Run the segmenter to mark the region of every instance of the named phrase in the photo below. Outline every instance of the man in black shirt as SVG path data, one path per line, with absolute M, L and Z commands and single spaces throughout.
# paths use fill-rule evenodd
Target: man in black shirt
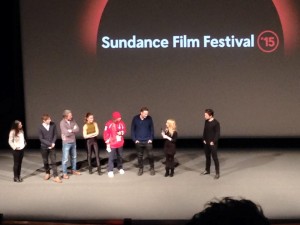
M 204 116 L 205 118 L 205 122 L 203 134 L 203 138 L 204 148 L 206 160 L 206 167 L 204 172 L 202 172 L 202 175 L 205 175 L 210 174 L 211 158 L 212 157 L 214 161 L 215 167 L 216 172 L 215 179 L 219 179 L 220 175 L 219 162 L 217 154 L 217 146 L 220 135 L 220 123 L 215 119 L 214 118 L 214 111 L 211 109 L 206 109 L 205 112 Z

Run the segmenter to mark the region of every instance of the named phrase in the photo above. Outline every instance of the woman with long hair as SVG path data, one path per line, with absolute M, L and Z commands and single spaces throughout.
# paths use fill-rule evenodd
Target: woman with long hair
M 9 133 L 9 137 L 8 142 L 13 151 L 14 166 L 13 167 L 14 176 L 13 181 L 16 182 L 22 182 L 23 180 L 20 175 L 21 174 L 21 170 L 22 162 L 24 156 L 24 152 L 23 149 L 25 148 L 26 144 L 23 128 L 21 121 L 17 120 L 15 120 L 12 125 L 11 129 Z
M 163 130 L 162 128 L 161 134 L 164 139 L 165 139 L 164 146 L 164 150 L 166 158 L 166 165 L 165 169 L 166 169 L 165 177 L 169 177 L 167 176 L 173 177 L 174 175 L 174 169 L 175 165 L 174 161 L 174 157 L 176 153 L 176 144 L 177 136 L 178 136 L 176 128 L 176 124 L 175 120 L 171 119 L 168 119 L 166 123 L 166 128 Z
M 88 164 L 89 168 L 89 174 L 92 174 L 92 162 L 91 164 L 92 158 L 92 154 L 93 150 L 96 158 L 96 159 L 98 171 L 98 174 L 101 175 L 101 168 L 99 156 L 99 149 L 97 141 L 97 137 L 99 134 L 98 124 L 94 121 L 94 117 L 92 113 L 87 113 L 85 117 L 85 123 L 83 127 L 83 136 L 86 140 Z

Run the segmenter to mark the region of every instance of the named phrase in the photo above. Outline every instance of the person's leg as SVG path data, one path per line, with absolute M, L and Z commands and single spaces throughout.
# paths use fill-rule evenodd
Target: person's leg
M 19 153 L 18 161 L 19 159 L 18 164 L 18 176 L 19 182 L 21 182 L 24 180 L 21 178 L 21 174 L 22 162 L 24 155 L 24 150 L 20 150 Z
M 216 176 L 215 177 L 217 180 L 220 176 L 219 162 L 218 158 L 217 151 L 217 146 L 215 145 L 213 146 L 211 146 L 212 157 L 215 165 Z
M 100 160 L 99 153 L 99 149 L 97 141 L 97 139 L 95 139 L 93 144 L 96 160 L 97 164 L 98 174 L 100 175 L 102 174 L 101 169 Z
M 110 177 L 114 177 L 113 168 L 114 170 L 114 161 L 116 152 L 116 148 L 111 148 L 111 151 L 109 152 L 108 165 L 108 176 Z
M 211 153 L 210 146 L 207 144 L 205 144 L 204 147 L 205 156 L 206 160 L 206 164 L 205 171 L 204 170 L 203 174 L 208 174 L 210 173 L 211 159 Z
M 46 173 L 44 177 L 45 180 L 48 180 L 50 177 L 50 169 L 48 159 L 49 154 L 49 150 L 47 149 L 41 149 L 41 153 L 43 161 L 45 172 Z
M 138 174 L 139 176 L 143 174 L 143 169 L 144 165 L 143 165 L 144 149 L 144 145 L 141 143 L 137 143 L 135 144 L 137 151 L 138 161 L 138 165 L 139 169 Z
M 53 181 L 59 183 L 61 183 L 62 182 L 59 176 L 58 177 L 58 172 L 56 162 L 56 151 L 55 149 L 51 149 L 50 151 L 49 149 L 49 154 L 51 165 L 53 176 Z
M 170 170 L 171 172 L 170 173 L 170 177 L 173 177 L 174 175 L 174 164 L 175 166 L 174 159 L 174 154 L 170 154 L 169 157 Z
M 167 154 L 165 154 L 166 159 L 165 162 L 165 169 L 166 171 L 164 176 L 167 177 L 169 176 L 170 172 L 170 168 L 169 155 Z
M 119 170 L 120 174 L 124 174 L 123 165 L 122 157 L 123 155 L 123 147 L 120 147 L 116 149 L 117 159 L 117 167 Z
M 18 161 L 19 155 L 18 150 L 13 150 L 12 152 L 13 156 L 13 160 L 14 164 L 13 165 L 14 181 L 17 182 L 18 182 L 18 165 L 19 159 Z
M 94 144 L 90 141 L 92 141 L 91 139 L 87 139 L 86 141 L 87 149 L 87 158 L 88 162 L 89 174 L 92 174 L 92 167 L 91 163 L 92 155 L 92 144 Z
M 63 143 L 62 152 L 62 166 L 63 178 L 67 179 L 69 178 L 67 174 L 67 164 L 69 156 L 69 154 L 71 146 L 69 143 Z
M 71 156 L 71 160 L 72 174 L 75 175 L 80 175 L 82 174 L 78 171 L 77 170 L 77 149 L 76 142 L 75 142 L 71 144 L 71 150 L 70 148 Z
M 150 175 L 155 175 L 154 164 L 154 159 L 153 150 L 152 152 L 153 147 L 152 143 L 147 143 L 146 145 L 146 149 L 148 153 L 148 157 L 150 166 Z

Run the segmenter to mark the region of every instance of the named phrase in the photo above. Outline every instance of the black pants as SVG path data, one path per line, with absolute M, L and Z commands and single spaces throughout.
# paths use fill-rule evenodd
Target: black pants
M 50 174 L 50 168 L 48 159 L 50 158 L 51 166 L 54 178 L 55 177 L 59 176 L 58 175 L 56 163 L 56 153 L 55 149 L 41 149 L 41 152 L 43 160 L 45 171 L 48 174 Z
M 24 151 L 22 150 L 13 150 L 13 154 L 14 166 L 13 165 L 14 178 L 19 178 L 21 173 L 22 160 L 23 160 L 24 155 Z
M 174 154 L 165 154 L 166 156 L 166 168 L 170 169 L 174 169 L 175 162 L 174 161 Z
M 99 150 L 97 142 L 97 139 L 95 138 L 90 138 L 86 140 L 87 150 L 87 155 L 88 163 L 89 167 L 93 166 L 91 165 L 92 155 L 93 149 L 94 151 L 94 152 L 96 159 L 97 164 L 98 168 L 100 165 L 99 154 Z
M 136 147 L 138 156 L 138 165 L 141 170 L 144 166 L 144 160 L 143 162 L 144 152 L 146 151 L 148 156 L 150 167 L 150 168 L 154 169 L 154 158 L 153 153 L 152 151 L 153 147 L 152 143 L 135 143 Z
M 205 143 L 204 148 L 206 159 L 206 166 L 205 170 L 208 172 L 210 172 L 211 161 L 211 157 L 212 157 L 214 161 L 216 174 L 219 174 L 220 172 L 219 166 L 219 162 L 217 154 L 217 147 L 216 145 L 212 145 L 206 144 Z

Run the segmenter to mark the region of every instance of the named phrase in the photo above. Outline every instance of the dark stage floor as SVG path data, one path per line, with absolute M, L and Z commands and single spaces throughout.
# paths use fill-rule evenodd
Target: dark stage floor
M 210 200 L 227 196 L 238 196 L 250 199 L 262 206 L 266 216 L 270 219 L 300 219 L 300 150 L 278 149 L 219 149 L 219 156 L 221 168 L 221 179 L 213 180 L 214 172 L 213 168 L 211 175 L 201 176 L 200 173 L 204 167 L 205 160 L 202 150 L 188 149 L 179 149 L 176 155 L 178 162 L 174 178 L 164 177 L 164 157 L 162 149 L 155 149 L 155 166 L 157 174 L 151 177 L 146 164 L 144 176 L 137 176 L 136 159 L 135 149 L 124 149 L 124 168 L 126 173 L 122 175 L 116 173 L 114 178 L 108 178 L 107 173 L 99 177 L 96 172 L 90 175 L 86 169 L 86 153 L 83 149 L 78 151 L 78 165 L 83 176 L 72 176 L 61 184 L 43 180 L 44 175 L 41 156 L 39 150 L 26 150 L 23 162 L 23 183 L 12 183 L 12 157 L 11 150 L 0 150 L 0 211 L 5 219 L 38 220 L 85 220 L 118 219 L 130 218 L 136 220 L 187 220 L 195 213 L 202 210 L 205 203 Z M 107 161 L 107 153 L 101 149 L 102 167 L 106 171 Z M 57 162 L 61 162 L 61 151 L 57 150 Z

